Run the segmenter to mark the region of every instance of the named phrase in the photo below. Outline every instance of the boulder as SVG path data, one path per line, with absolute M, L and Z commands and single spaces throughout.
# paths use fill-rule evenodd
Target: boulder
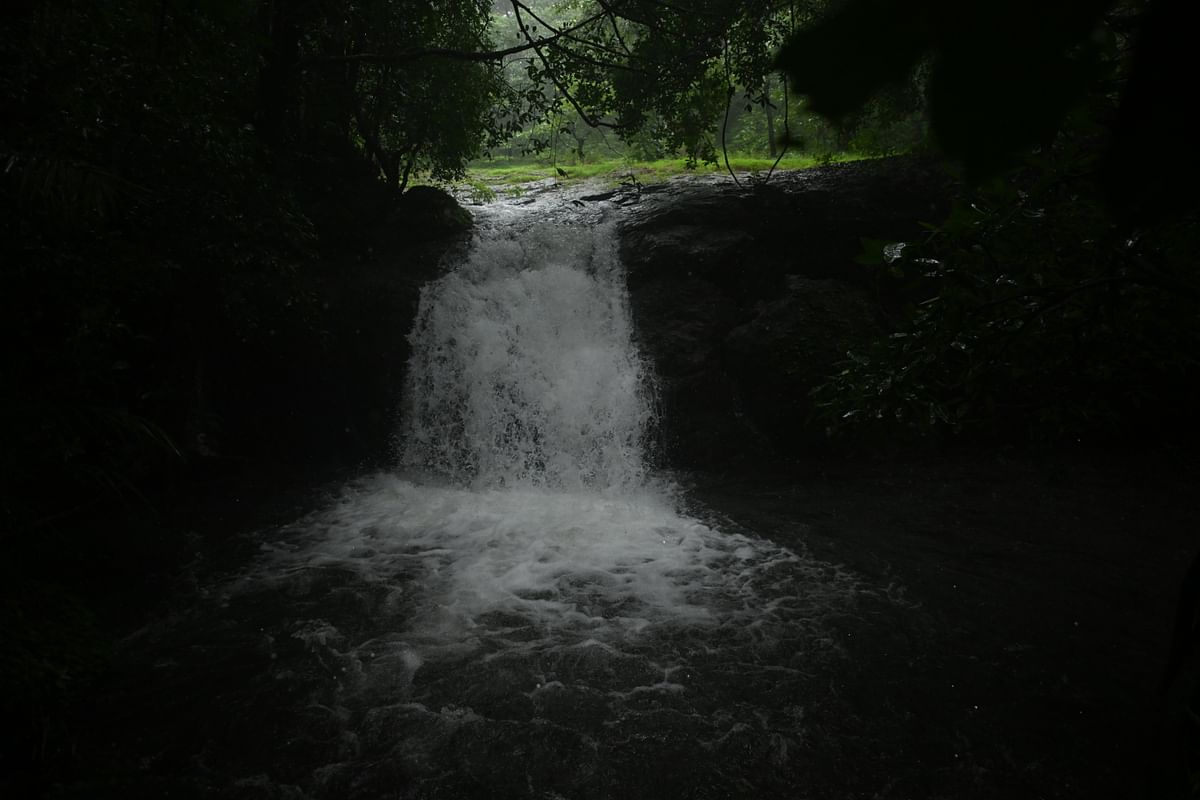
M 413 186 L 404 192 L 392 216 L 393 223 L 408 236 L 418 240 L 429 240 L 458 234 L 470 229 L 473 224 L 473 217 L 454 197 L 444 190 L 431 186 Z
M 936 166 L 920 159 L 898 158 L 853 163 L 779 174 L 766 186 L 711 177 L 689 177 L 645 189 L 622 223 L 620 249 L 627 271 L 632 309 L 641 346 L 654 364 L 659 380 L 661 460 L 675 467 L 717 469 L 742 460 L 788 459 L 823 440 L 823 426 L 811 419 L 809 391 L 828 377 L 848 350 L 867 343 L 881 332 L 875 270 L 855 263 L 864 237 L 912 241 L 924 234 L 918 222 L 938 219 L 946 212 L 947 180 Z

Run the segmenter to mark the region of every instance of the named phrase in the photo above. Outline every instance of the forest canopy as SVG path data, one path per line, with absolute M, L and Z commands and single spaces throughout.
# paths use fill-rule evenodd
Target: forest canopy
M 27 188 L 43 185 L 40 201 L 52 203 L 54 191 L 36 180 L 52 167 L 72 171 L 94 213 L 130 187 L 102 178 L 139 178 L 142 158 L 185 147 L 219 160 L 264 153 L 316 153 L 348 147 L 370 160 L 389 186 L 402 189 L 417 174 L 443 180 L 460 175 L 469 160 L 517 139 L 526 152 L 545 147 L 547 132 L 572 134 L 583 149 L 585 128 L 607 131 L 639 155 L 681 154 L 690 161 L 715 161 L 731 116 L 756 108 L 765 113 L 770 144 L 802 143 L 811 132 L 790 121 L 797 104 L 842 122 L 840 130 L 885 129 L 872 147 L 887 151 L 889 138 L 911 148 L 923 131 L 894 129 L 895 120 L 929 117 L 937 145 L 979 178 L 1011 164 L 1015 153 L 1049 143 L 1067 118 L 1089 104 L 1124 109 L 1114 127 L 1122 161 L 1156 141 L 1181 144 L 1174 114 L 1152 97 L 1186 65 L 1181 37 L 1197 13 L 1181 0 L 1071 0 L 1062 3 L 859 0 L 451 0 L 272 0 L 183 4 L 162 0 L 118 0 L 102 4 L 18 0 L 0 24 L 5 157 Z M 1116 203 L 1163 192 L 1130 185 L 1136 172 L 1113 166 Z M 1139 36 L 1149 41 L 1135 61 L 1130 55 Z

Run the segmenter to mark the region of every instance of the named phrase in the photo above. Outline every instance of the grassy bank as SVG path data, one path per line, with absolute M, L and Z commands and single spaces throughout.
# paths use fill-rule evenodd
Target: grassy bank
M 485 196 L 489 190 L 498 194 L 519 193 L 521 185 L 550 178 L 569 183 L 592 179 L 606 180 L 614 185 L 635 180 L 642 184 L 661 182 L 677 175 L 723 173 L 727 171 L 724 163 L 689 166 L 680 158 L 640 161 L 617 159 L 575 164 L 562 163 L 554 164 L 527 159 L 519 160 L 498 158 L 473 162 L 462 184 Z M 776 169 L 802 169 L 824 164 L 862 160 L 871 156 L 848 152 L 817 156 L 805 154 L 788 155 L 779 161 Z M 729 166 L 737 173 L 766 174 L 775 163 L 775 159 L 730 155 Z

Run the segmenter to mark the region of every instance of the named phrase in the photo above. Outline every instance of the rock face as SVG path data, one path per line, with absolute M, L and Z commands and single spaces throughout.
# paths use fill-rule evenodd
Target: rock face
M 788 458 L 821 444 L 821 427 L 812 420 L 808 393 L 834 370 L 847 351 L 879 335 L 887 311 L 877 294 L 874 268 L 855 264 L 864 237 L 910 241 L 920 235 L 919 221 L 938 220 L 944 212 L 947 179 L 932 165 L 909 157 L 839 165 L 776 175 L 768 186 L 736 185 L 729 179 L 683 179 L 643 190 L 641 202 L 631 207 L 621 230 L 621 253 L 627 268 L 632 305 L 642 347 L 652 358 L 660 378 L 662 454 L 669 465 L 713 469 L 746 459 Z

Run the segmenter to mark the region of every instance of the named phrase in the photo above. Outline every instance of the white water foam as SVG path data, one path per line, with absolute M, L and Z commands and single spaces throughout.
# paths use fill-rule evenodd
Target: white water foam
M 363 585 L 386 588 L 391 612 L 402 617 L 405 636 L 428 647 L 469 642 L 478 647 L 511 639 L 516 631 L 524 642 L 539 640 L 546 646 L 596 639 L 620 645 L 666 631 L 726 628 L 735 639 L 752 630 L 761 639 L 774 627 L 796 624 L 804 606 L 828 603 L 821 586 L 837 571 L 809 562 L 787 549 L 741 534 L 720 532 L 675 511 L 670 501 L 650 492 L 616 498 L 597 493 L 539 489 L 472 489 L 423 485 L 392 475 L 378 475 L 366 482 L 333 509 L 306 523 L 302 538 L 272 544 L 268 573 L 284 582 L 315 570 L 335 570 Z M 830 592 L 840 597 L 847 590 L 844 581 Z

